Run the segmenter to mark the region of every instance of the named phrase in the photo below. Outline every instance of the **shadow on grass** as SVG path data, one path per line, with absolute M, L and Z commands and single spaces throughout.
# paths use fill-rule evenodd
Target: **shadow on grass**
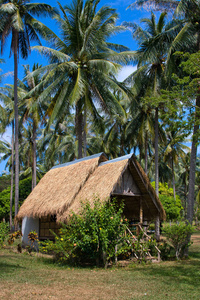
M 188 260 L 183 261 L 179 262 L 174 262 L 174 266 L 160 265 L 155 266 L 157 265 L 152 266 L 152 268 L 144 268 L 143 272 L 147 276 L 151 276 L 161 278 L 166 282 L 164 283 L 168 285 L 175 284 L 185 284 L 190 285 L 194 287 L 196 287 L 198 282 L 200 281 L 200 261 L 188 259 Z
M 191 251 L 190 250 L 189 255 L 191 258 L 199 259 L 200 261 L 200 252 L 198 251 Z
M 20 264 L 12 263 L 0 262 L 0 276 L 1 278 L 4 274 L 8 273 L 12 273 L 20 269 L 26 269 L 26 268 L 19 265 Z

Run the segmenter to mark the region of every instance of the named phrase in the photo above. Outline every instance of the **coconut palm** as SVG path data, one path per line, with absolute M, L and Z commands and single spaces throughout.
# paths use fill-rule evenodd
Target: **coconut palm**
M 28 120 L 28 121 L 32 126 L 32 135 L 31 140 L 33 157 L 32 158 L 32 190 L 36 185 L 36 165 L 37 157 L 36 153 L 37 151 L 36 140 L 37 134 L 37 130 L 40 125 L 40 123 L 43 119 L 43 125 L 44 123 L 44 113 L 47 107 L 43 104 L 37 101 L 39 96 L 43 90 L 43 86 L 42 84 L 43 78 L 42 74 L 35 76 L 31 76 L 30 66 L 25 64 L 24 69 L 24 77 L 23 81 L 19 81 L 18 88 L 18 92 L 20 99 L 19 101 L 22 112 L 21 113 L 22 117 L 22 121 Z M 32 71 L 38 70 L 41 66 L 37 64 L 33 64 Z M 28 92 L 32 91 L 34 90 L 32 97 L 27 97 Z M 36 90 L 34 89 L 40 82 L 40 88 Z
M 3 127 L 3 131 L 5 131 L 6 127 L 11 125 L 12 129 L 11 141 L 11 145 L 8 143 L 3 142 L 2 146 L 1 153 L 5 153 L 4 154 L 2 158 L 3 160 L 8 158 L 9 155 L 10 157 L 5 167 L 9 166 L 11 174 L 11 181 L 10 202 L 10 230 L 12 227 L 12 208 L 13 192 L 14 172 L 14 91 L 12 87 L 8 86 L 0 89 L 0 97 L 3 104 L 4 105 L 1 110 L 1 124 Z M 2 117 L 3 115 L 3 119 L 2 121 Z M 11 149 L 11 154 L 10 152 Z
M 175 180 L 175 166 L 178 166 L 179 162 L 179 158 L 182 158 L 183 161 L 186 155 L 186 151 L 188 152 L 191 150 L 183 143 L 185 140 L 185 134 L 184 130 L 170 130 L 170 128 L 168 128 L 167 133 L 167 141 L 166 146 L 164 150 L 163 155 L 164 162 L 168 162 L 168 163 L 172 170 L 172 183 L 173 187 L 174 199 L 176 199 Z
M 127 78 L 127 82 L 133 80 L 135 84 L 140 86 L 139 90 L 145 91 L 143 97 L 148 99 L 150 104 L 155 107 L 155 174 L 156 192 L 158 195 L 159 171 L 158 158 L 159 154 L 158 149 L 158 130 L 159 126 L 158 121 L 158 110 L 159 104 L 156 100 L 160 94 L 162 88 L 166 87 L 166 78 L 165 74 L 166 70 L 166 58 L 168 49 L 170 42 L 169 36 L 165 39 L 160 40 L 160 42 L 155 49 L 154 44 L 154 39 L 159 36 L 165 36 L 165 32 L 174 27 L 174 24 L 170 22 L 166 24 L 166 20 L 167 14 L 165 13 L 161 13 L 157 24 L 155 15 L 151 12 L 151 18 L 147 18 L 140 20 L 146 26 L 145 29 L 138 25 L 134 23 L 124 23 L 124 25 L 132 31 L 133 37 L 139 44 L 139 48 L 136 52 L 136 56 L 138 63 L 138 70 L 132 74 Z M 141 85 L 143 88 L 142 90 Z
M 45 82 L 53 82 L 40 96 L 41 101 L 46 98 L 53 95 L 53 100 L 48 111 L 50 116 L 49 125 L 57 118 L 57 126 L 59 123 L 59 119 L 69 111 L 69 107 L 73 107 L 76 115 L 76 134 L 78 142 L 78 158 L 82 157 L 83 129 L 85 127 L 83 114 L 86 110 L 85 119 L 89 113 L 93 116 L 93 121 L 96 123 L 102 119 L 97 110 L 96 103 L 103 108 L 104 112 L 111 113 L 116 110 L 118 113 L 125 114 L 112 91 L 116 89 L 120 90 L 123 94 L 124 98 L 128 98 L 125 87 L 119 84 L 113 75 L 119 70 L 120 64 L 124 64 L 128 62 L 131 56 L 132 52 L 121 52 L 128 49 L 125 47 L 107 42 L 107 39 L 125 28 L 116 25 L 117 15 L 114 9 L 104 6 L 97 11 L 98 0 L 94 1 L 90 1 L 76 0 L 69 5 L 63 6 L 59 5 L 62 15 L 55 17 L 61 30 L 61 39 L 56 34 L 52 35 L 52 41 L 55 49 L 44 47 L 33 47 L 50 59 L 50 65 L 46 68 L 49 72 Z
M 161 11 L 164 9 L 165 11 L 173 9 L 175 16 L 179 18 L 179 21 L 182 25 L 182 29 L 178 31 L 177 35 L 175 36 L 168 53 L 168 58 L 172 56 L 173 52 L 177 50 L 182 50 L 187 51 L 191 53 L 196 52 L 200 50 L 200 5 L 199 0 L 164 1 L 144 0 L 137 0 L 130 6 L 133 7 L 143 6 L 151 8 L 153 4 L 153 9 Z M 190 166 L 189 184 L 187 212 L 187 220 L 192 223 L 194 212 L 195 186 L 195 171 L 196 167 L 197 145 L 197 139 L 199 127 L 198 123 L 199 118 L 200 100 L 199 89 L 198 89 L 195 106 L 196 107 L 196 111 L 193 130 L 193 137 L 191 149 Z
M 5 45 L 6 40 L 11 36 L 11 54 L 14 53 L 14 100 L 15 122 L 15 216 L 18 212 L 19 194 L 19 153 L 18 146 L 19 148 L 18 138 L 18 110 L 17 89 L 18 67 L 18 57 L 20 53 L 23 58 L 27 58 L 30 51 L 30 41 L 36 41 L 40 43 L 38 34 L 42 35 L 43 37 L 47 37 L 48 33 L 48 29 L 40 22 L 36 20 L 33 16 L 43 16 L 52 15 L 54 11 L 51 6 L 46 4 L 40 3 L 32 3 L 28 0 L 20 1 L 22 0 L 14 0 L 10 1 L 0 0 L 0 16 L 1 20 L 0 25 L 1 51 L 3 53 Z

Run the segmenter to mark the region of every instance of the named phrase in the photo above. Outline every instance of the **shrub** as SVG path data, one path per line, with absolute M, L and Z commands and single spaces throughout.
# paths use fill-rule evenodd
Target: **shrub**
M 4 217 L 6 220 L 7 221 L 9 221 L 10 205 L 10 194 L 11 188 L 9 185 L 9 187 L 1 192 L 0 193 L 0 219 L 1 221 Z M 21 205 L 31 192 L 32 186 L 32 181 L 31 177 L 19 181 L 19 205 Z M 12 208 L 13 214 L 13 218 L 14 216 L 14 196 L 15 186 L 14 184 L 13 191 L 13 210 Z
M 180 218 L 181 216 L 181 211 L 183 211 L 183 207 L 182 206 L 180 197 L 177 194 L 175 200 L 173 194 L 173 189 L 168 187 L 168 184 L 166 183 L 161 183 L 160 181 L 159 186 L 159 198 L 165 210 L 166 214 L 167 220 L 176 220 Z M 155 182 L 152 182 L 152 185 L 155 189 Z
M 103 263 L 106 266 L 109 259 L 113 259 L 115 255 L 122 254 L 123 246 L 127 252 L 127 247 L 124 247 L 127 239 L 124 234 L 126 230 L 127 220 L 122 217 L 123 209 L 123 204 L 119 205 L 114 201 L 102 204 L 100 200 L 96 199 L 92 208 L 89 203 L 82 204 L 81 210 L 79 214 L 71 213 L 68 224 L 63 226 L 60 230 L 60 235 L 55 237 L 55 243 L 49 241 L 42 243 L 40 250 L 44 252 L 50 252 L 55 254 L 56 259 L 61 261 L 66 260 L 80 263 L 85 261 L 95 264 Z M 118 244 L 118 252 L 115 253 L 116 249 L 115 248 Z
M 174 257 L 175 253 L 175 251 L 173 247 L 166 241 L 163 240 L 159 242 L 158 247 L 160 251 L 161 251 L 160 256 L 162 260 L 167 260 L 172 257 Z
M 9 245 L 12 245 L 14 242 L 16 240 L 20 238 L 21 238 L 22 234 L 20 230 L 18 231 L 17 231 L 9 235 L 8 242 Z
M 4 244 L 4 243 L 8 236 L 9 231 L 9 227 L 7 223 L 3 222 L 0 222 L 0 249 Z
M 28 235 L 29 245 L 26 246 L 26 250 L 30 253 L 34 250 L 38 251 L 38 241 L 39 241 L 37 232 L 34 230 L 35 231 L 30 231 Z
M 166 237 L 174 248 L 175 250 L 177 260 L 178 259 L 183 255 L 183 251 L 185 247 L 189 247 L 190 245 L 187 240 L 188 235 L 192 234 L 194 232 L 194 228 L 189 224 L 185 224 L 184 222 L 180 222 L 179 224 L 170 225 L 166 225 L 163 230 L 163 232 Z

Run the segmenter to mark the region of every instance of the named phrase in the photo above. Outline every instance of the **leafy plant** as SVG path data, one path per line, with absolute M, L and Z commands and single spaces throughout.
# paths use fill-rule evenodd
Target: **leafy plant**
M 166 183 L 159 183 L 159 198 L 165 210 L 166 214 L 167 220 L 176 220 L 180 218 L 181 216 L 181 212 L 183 209 L 180 198 L 177 194 L 175 200 L 173 194 L 173 189 L 168 187 L 168 184 Z M 152 182 L 152 185 L 155 189 L 155 182 Z
M 0 193 L 0 220 L 4 218 L 8 221 L 9 220 L 10 206 L 10 192 L 11 190 L 10 185 L 9 187 L 1 192 Z M 30 177 L 22 180 L 20 180 L 19 185 L 20 190 L 19 195 L 19 205 L 21 205 L 26 198 L 27 198 L 31 191 L 32 187 L 32 178 Z M 14 215 L 14 204 L 13 206 L 13 217 Z M 14 194 L 13 196 L 13 204 L 14 202 Z M 14 188 L 15 190 L 15 185 Z
M 67 226 L 63 224 L 63 228 L 60 229 L 60 235 L 55 237 L 55 244 L 51 241 L 43 242 L 40 248 L 43 252 L 50 252 L 55 254 L 56 259 L 61 261 L 66 260 L 81 263 L 86 261 L 97 265 L 102 264 L 106 266 L 108 261 L 113 259 L 115 255 L 121 254 L 121 249 L 126 242 L 127 238 L 125 234 L 127 222 L 122 216 L 124 204 L 118 205 L 115 201 L 107 202 L 102 204 L 99 199 L 95 199 L 93 208 L 88 202 L 82 205 L 81 210 L 79 214 L 71 213 Z M 118 245 L 118 250 L 116 253 L 116 245 Z
M 170 226 L 171 225 L 166 225 L 163 230 L 163 232 L 166 237 L 171 244 L 174 247 L 175 251 L 177 260 L 178 259 L 183 255 L 183 249 L 190 246 L 190 242 L 189 244 L 187 240 L 188 235 L 190 235 L 194 232 L 194 228 L 189 224 L 185 224 L 184 222 L 179 222 L 181 223 L 174 224 Z
M 161 252 L 160 255 L 162 260 L 167 260 L 171 257 L 173 256 L 174 258 L 174 248 L 169 244 L 170 243 L 164 240 L 163 240 L 159 242 L 158 247 Z
M 8 224 L 4 222 L 0 222 L 0 248 L 3 246 L 5 241 L 7 237 L 9 232 L 9 228 Z
M 37 232 L 35 230 L 30 232 L 29 232 L 28 236 L 29 244 L 26 248 L 29 253 L 31 253 L 33 249 L 36 249 L 37 251 L 37 242 L 39 241 Z

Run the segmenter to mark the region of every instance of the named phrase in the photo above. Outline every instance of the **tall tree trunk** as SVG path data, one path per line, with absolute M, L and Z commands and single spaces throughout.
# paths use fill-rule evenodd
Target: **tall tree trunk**
M 86 103 L 85 105 L 84 114 L 84 118 L 83 122 L 84 120 L 83 129 L 83 153 L 84 151 L 83 156 L 86 157 L 87 155 L 87 112 Z
M 159 172 L 158 155 L 158 108 L 156 108 L 155 115 L 155 190 L 158 197 L 159 194 Z
M 200 118 L 200 95 L 198 95 L 196 101 L 195 123 L 194 125 L 193 132 L 193 139 L 191 149 L 190 165 L 189 180 L 189 185 L 187 203 L 187 221 L 191 224 L 192 224 L 194 213 L 194 200 L 195 194 L 194 196 L 195 190 L 195 178 L 196 164 L 197 146 L 197 142 L 198 138 L 197 136 L 199 128 L 198 122 Z M 200 94 L 200 89 L 199 92 Z
M 81 105 L 80 101 L 79 101 L 76 106 L 76 134 L 78 142 L 78 158 L 82 158 L 82 146 L 83 142 L 82 129 L 83 118 L 82 117 Z
M 123 132 L 124 134 L 123 127 L 121 124 L 119 127 L 120 129 L 120 133 L 119 131 L 120 137 L 120 156 L 121 156 L 125 155 L 124 146 L 124 136 Z
M 155 190 L 158 197 L 159 195 L 159 172 L 158 155 L 158 108 L 156 108 L 155 115 Z M 159 241 L 160 239 L 160 219 L 159 214 L 156 218 L 155 225 L 155 230 L 156 240 Z
M 13 38 L 14 58 L 14 105 L 15 125 L 15 217 L 18 213 L 19 203 L 19 148 L 18 129 L 18 104 L 17 91 L 18 71 L 18 33 L 17 31 L 13 29 Z M 17 230 L 18 229 L 18 225 L 15 225 L 15 229 Z
M 146 131 L 145 138 L 145 172 L 147 175 L 148 167 L 148 135 Z
M 175 182 L 175 177 L 174 170 L 174 166 L 173 157 L 171 162 L 172 168 L 172 179 L 173 183 L 172 181 L 173 185 L 173 192 L 174 198 L 176 201 L 176 197 Z
M 36 153 L 37 149 L 36 148 L 36 126 L 34 120 L 33 121 L 33 135 L 32 139 L 33 145 L 33 158 L 32 173 L 32 189 L 34 189 L 36 185 L 36 159 L 37 161 Z
M 10 200 L 10 230 L 12 230 L 12 212 L 13 200 L 12 202 L 13 198 L 13 186 L 14 170 L 14 144 L 15 138 L 14 140 L 14 135 L 15 129 L 14 131 L 15 124 L 13 120 L 12 122 L 12 140 L 11 145 L 12 143 L 11 148 L 12 146 L 11 151 L 11 162 L 12 166 L 11 167 L 11 183 Z
M 198 95 L 196 101 L 196 107 L 194 124 L 193 133 L 193 137 L 191 149 L 190 164 L 189 180 L 189 184 L 187 202 L 187 212 L 186 219 L 188 223 L 192 224 L 193 220 L 194 214 L 195 186 L 195 177 L 196 165 L 197 145 L 198 138 L 197 136 L 199 128 L 198 122 L 200 118 L 200 95 Z M 190 243 L 191 234 L 189 234 L 186 239 L 186 244 Z M 188 257 L 188 247 L 186 247 L 184 251 L 184 256 Z M 200 89 L 199 92 L 200 94 Z

